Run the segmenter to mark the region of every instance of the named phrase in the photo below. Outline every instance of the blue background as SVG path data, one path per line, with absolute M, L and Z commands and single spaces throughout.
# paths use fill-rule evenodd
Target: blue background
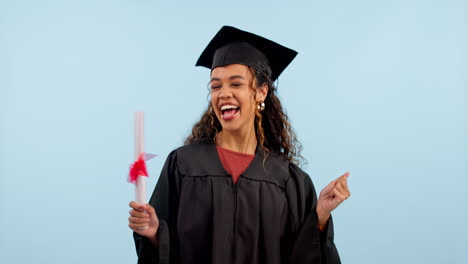
M 339 207 L 334 214 L 336 233 L 335 241 L 344 263 L 468 263 L 467 148 L 466 22 L 467 1 L 375 1 L 365 0 L 343 1 L 192 1 L 171 3 L 145 0 L 49 1 L 2 0 L 0 7 L 0 263 L 136 263 L 136 256 L 128 222 L 128 202 L 134 198 L 134 187 L 126 181 L 129 165 L 133 159 L 133 113 L 138 110 L 146 111 L 146 150 L 160 156 L 149 163 L 148 193 L 152 192 L 166 155 L 180 145 L 207 105 L 209 70 L 193 66 L 204 47 L 222 25 L 232 25 L 264 36 L 299 51 L 299 56 L 279 78 L 279 95 L 304 146 L 303 156 L 309 161 L 304 168 L 311 176 L 318 190 L 346 171 L 350 171 L 351 198 Z

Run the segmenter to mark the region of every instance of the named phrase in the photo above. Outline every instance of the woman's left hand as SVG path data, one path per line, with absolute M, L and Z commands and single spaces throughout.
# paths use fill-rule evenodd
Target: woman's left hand
M 332 211 L 345 200 L 349 198 L 350 194 L 347 183 L 347 179 L 350 173 L 346 172 L 346 173 L 328 184 L 321 192 L 317 203 L 316 210 L 318 215 L 319 225 L 325 225 L 329 218 Z

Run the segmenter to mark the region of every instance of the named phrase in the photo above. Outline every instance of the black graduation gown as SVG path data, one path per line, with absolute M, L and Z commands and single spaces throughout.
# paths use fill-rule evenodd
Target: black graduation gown
M 142 264 L 157 263 L 172 264 L 177 263 L 250 264 L 259 263 L 276 264 L 291 263 L 330 264 L 341 263 L 333 240 L 333 229 L 331 218 L 325 231 L 319 233 L 315 208 L 317 199 L 316 192 L 309 176 L 298 167 L 279 155 L 271 152 L 266 152 L 259 147 L 250 165 L 240 176 L 238 182 L 234 184 L 231 177 L 224 169 L 214 144 L 193 144 L 176 149 L 169 154 L 149 204 L 155 208 L 160 224 L 157 235 L 159 246 L 156 250 L 147 238 L 134 233 L 138 262 Z

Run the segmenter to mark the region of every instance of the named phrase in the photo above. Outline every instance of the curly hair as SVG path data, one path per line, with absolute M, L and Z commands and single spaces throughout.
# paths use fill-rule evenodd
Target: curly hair
M 281 155 L 294 164 L 298 165 L 304 160 L 300 154 L 302 147 L 299 142 L 279 99 L 276 95 L 276 88 L 271 79 L 267 73 L 249 66 L 250 71 L 254 77 L 251 85 L 256 93 L 256 88 L 266 84 L 269 89 L 266 97 L 264 101 L 265 105 L 265 109 L 261 111 L 256 110 L 255 115 L 255 133 L 260 146 L 267 151 L 272 151 Z M 222 126 L 212 110 L 210 103 L 199 121 L 193 126 L 192 131 L 183 144 L 202 143 L 214 143 L 217 133 L 222 130 Z M 253 85 L 255 81 L 255 88 Z

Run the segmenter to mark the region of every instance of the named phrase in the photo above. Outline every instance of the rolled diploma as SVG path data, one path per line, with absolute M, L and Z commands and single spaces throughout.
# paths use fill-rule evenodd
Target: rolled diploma
M 144 128 L 144 119 L 143 112 L 136 112 L 135 115 L 135 160 L 139 159 L 140 154 L 144 152 L 144 132 L 143 134 Z M 146 188 L 145 183 L 146 177 L 142 176 L 138 176 L 136 181 L 135 188 L 135 198 L 137 203 L 141 205 L 146 204 Z

